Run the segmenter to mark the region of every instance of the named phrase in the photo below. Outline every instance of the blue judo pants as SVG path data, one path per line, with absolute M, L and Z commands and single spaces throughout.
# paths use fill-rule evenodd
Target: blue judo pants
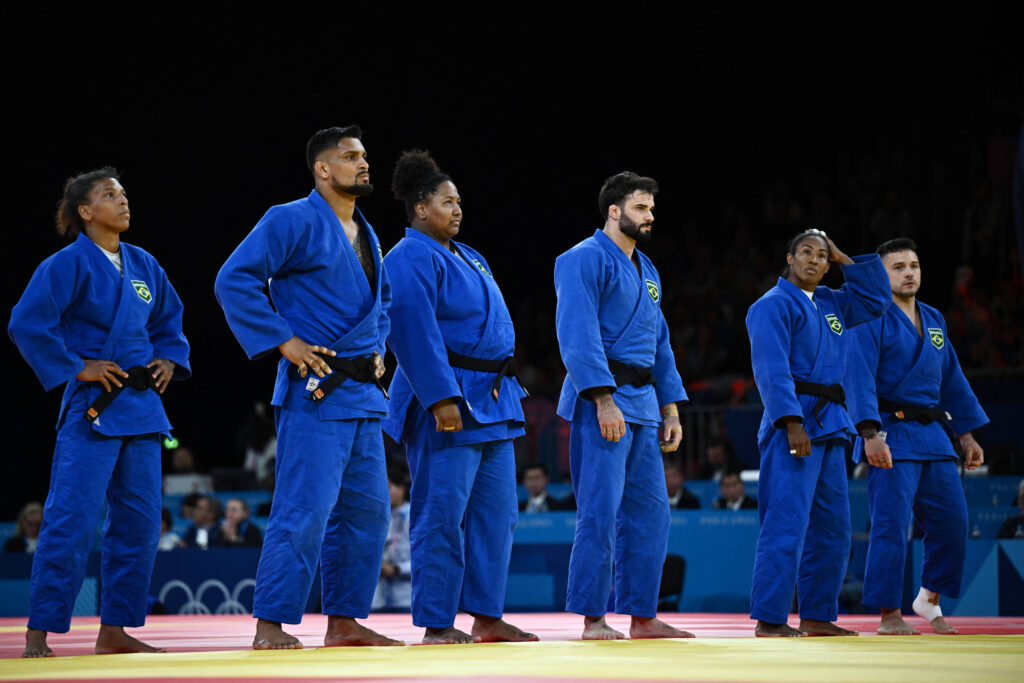
M 144 625 L 149 587 L 160 533 L 161 497 L 161 468 L 159 435 L 108 437 L 97 432 L 80 414 L 68 415 L 58 433 L 41 530 L 32 566 L 28 628 L 61 633 L 69 631 L 74 604 L 84 578 L 86 562 L 104 500 L 108 505 L 108 515 L 103 528 L 101 574 L 101 624 L 135 628 Z
M 954 598 L 960 595 L 968 531 L 968 516 L 966 502 L 955 459 L 940 460 L 894 460 L 892 469 L 869 468 L 868 488 L 871 527 L 865 574 L 863 600 L 865 604 L 888 609 L 899 609 L 903 602 L 903 581 L 911 514 L 924 531 L 924 551 L 921 584 L 928 590 Z
M 812 443 L 812 454 L 801 459 L 791 455 L 786 429 L 775 429 L 762 451 L 758 495 L 761 526 L 756 551 L 751 594 L 751 618 L 774 624 L 786 623 L 795 588 L 797 588 L 800 618 L 833 622 L 838 615 L 838 597 L 847 566 L 851 544 L 851 538 L 844 444 L 841 438 Z
M 275 470 L 276 489 L 257 573 L 253 617 L 281 623 L 300 623 L 319 559 L 321 569 L 323 612 L 327 615 L 360 618 L 368 616 L 381 567 L 384 544 L 390 520 L 390 504 L 380 420 L 375 418 L 321 421 L 312 402 L 306 407 L 276 410 L 278 440 Z
M 661 576 L 667 550 L 670 515 L 657 427 L 627 422 L 625 435 L 616 443 L 602 439 L 594 403 L 582 400 L 577 402 L 570 432 L 570 463 L 573 488 L 577 503 L 577 521 L 570 561 L 566 610 L 586 616 L 599 617 L 606 613 L 614 574 L 616 612 L 642 617 L 656 617 Z
M 410 494 L 410 536 L 413 625 L 425 628 L 446 628 L 452 626 L 458 610 L 477 615 L 500 618 L 503 612 L 513 533 L 518 516 L 514 448 L 512 439 L 436 448 L 428 444 L 437 423 L 430 412 L 414 409 L 406 433 L 407 455 L 412 482 Z

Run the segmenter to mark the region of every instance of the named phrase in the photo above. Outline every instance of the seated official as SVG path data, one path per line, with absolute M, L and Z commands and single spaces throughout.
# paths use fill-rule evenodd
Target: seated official
M 6 553 L 34 553 L 40 532 L 43 513 L 43 506 L 37 502 L 30 502 L 21 509 L 17 518 L 15 534 L 4 543 L 2 551 Z
M 1001 539 L 1024 538 L 1024 479 L 1019 484 L 1017 499 L 1016 501 L 1020 514 L 1009 518 L 1002 525 L 996 537 Z
M 213 544 L 219 546 L 237 547 L 244 546 L 262 546 L 263 540 L 261 532 L 250 520 L 250 508 L 246 502 L 237 498 L 232 498 L 227 501 L 225 508 L 225 517 L 220 526 L 220 535 L 214 540 Z
M 674 509 L 700 509 L 700 502 L 696 495 L 685 488 L 685 478 L 681 467 L 673 461 L 666 460 L 664 467 L 666 486 L 670 507 Z
M 720 482 L 720 497 L 713 502 L 714 509 L 729 509 L 733 510 L 746 509 L 758 509 L 758 503 L 755 497 L 745 496 L 745 486 L 738 472 L 729 472 L 724 475 Z
M 181 544 L 182 547 L 206 549 L 212 545 L 217 545 L 221 534 L 221 528 L 218 522 L 220 515 L 220 506 L 218 501 L 210 496 L 202 495 L 196 502 L 192 514 L 192 524 L 186 532 Z
M 549 471 L 544 463 L 533 463 L 525 466 L 522 473 L 522 483 L 528 494 L 528 499 L 519 503 L 519 511 L 529 513 L 568 510 L 575 510 L 575 504 L 553 498 L 549 495 L 547 488 L 549 481 Z

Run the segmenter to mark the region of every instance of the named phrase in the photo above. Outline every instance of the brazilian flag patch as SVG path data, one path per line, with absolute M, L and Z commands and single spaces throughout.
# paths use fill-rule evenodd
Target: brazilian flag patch
M 380 258 L 381 263 L 383 263 L 384 257 L 380 246 L 378 243 L 377 248 Z
M 941 350 L 944 345 L 944 336 L 941 328 L 928 328 L 927 331 L 932 344 L 937 349 Z
M 825 317 L 830 329 L 838 335 L 842 335 L 843 331 L 842 323 L 835 314 L 827 314 Z
M 131 283 L 140 299 L 148 304 L 152 302 L 152 295 L 146 283 L 140 280 L 131 280 Z
M 479 260 L 474 258 L 472 262 L 483 274 L 488 276 L 493 277 L 486 269 L 483 265 Z
M 659 302 L 660 295 L 657 283 L 649 279 L 645 279 L 647 290 L 650 296 L 655 303 Z

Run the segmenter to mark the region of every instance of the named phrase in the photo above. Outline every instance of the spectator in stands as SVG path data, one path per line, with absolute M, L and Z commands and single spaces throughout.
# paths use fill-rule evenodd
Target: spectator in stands
M 261 487 L 266 487 L 268 478 L 273 479 L 277 440 L 274 424 L 268 413 L 267 403 L 261 402 L 255 402 L 253 412 L 245 420 L 239 432 L 239 440 L 244 450 L 244 469 L 251 472 Z
M 738 472 L 733 471 L 725 474 L 720 481 L 720 497 L 713 502 L 714 509 L 728 509 L 732 510 L 747 509 L 758 509 L 758 503 L 756 498 L 745 496 L 745 486 Z
M 180 504 L 180 515 L 182 519 L 192 521 L 196 505 L 203 494 L 193 492 L 184 496 Z
M 220 514 L 220 506 L 218 501 L 210 496 L 202 495 L 197 501 L 193 512 L 192 523 L 182 540 L 182 547 L 207 549 L 211 545 L 216 545 L 221 534 L 221 530 L 218 521 Z
M 164 506 L 161 511 L 161 535 L 158 544 L 158 551 L 169 551 L 181 546 L 183 540 L 172 529 L 173 524 L 171 512 Z
M 410 508 L 407 479 L 404 473 L 389 468 L 388 477 L 391 511 L 390 525 L 383 553 L 381 575 L 376 588 L 371 609 L 375 611 L 409 611 L 411 607 L 412 586 L 411 581 L 411 557 L 409 531 L 409 520 Z
M 7 553 L 34 553 L 35 551 L 41 526 L 43 511 L 43 506 L 37 502 L 30 502 L 21 509 L 17 518 L 15 535 L 5 541 L 2 552 Z
M 734 456 L 732 443 L 727 436 L 710 436 L 706 442 L 705 456 L 699 464 L 695 479 L 720 481 L 727 472 L 740 470 L 739 465 Z
M 194 454 L 190 448 L 186 446 L 180 446 L 172 452 L 172 474 L 190 474 L 195 473 L 195 458 Z
M 666 486 L 670 507 L 674 509 L 700 509 L 699 499 L 685 487 L 685 478 L 681 467 L 673 461 L 666 460 L 664 467 Z
M 521 512 L 531 513 L 574 509 L 574 507 L 549 495 L 547 488 L 549 481 L 549 470 L 544 463 L 537 462 L 526 465 L 523 470 L 521 479 L 528 495 L 528 499 L 519 503 L 519 508 Z
M 259 530 L 250 520 L 250 509 L 246 501 L 233 497 L 226 502 L 224 519 L 221 524 L 219 537 L 213 541 L 213 545 L 234 547 L 247 546 L 263 546 L 263 537 Z
M 1001 539 L 1024 538 L 1024 480 L 1022 480 L 1019 485 L 1016 503 L 1019 509 L 1020 514 L 1009 518 L 1005 521 L 998 532 L 997 537 Z

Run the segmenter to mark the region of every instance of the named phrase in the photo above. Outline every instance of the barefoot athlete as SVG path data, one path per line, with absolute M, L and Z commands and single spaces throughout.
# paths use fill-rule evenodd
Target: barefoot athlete
M 879 317 L 889 303 L 888 278 L 878 255 L 848 257 L 822 231 L 812 230 L 794 236 L 787 249 L 787 266 L 777 284 L 750 307 L 746 319 L 755 381 L 765 407 L 758 434 L 761 459 L 758 499 L 761 528 L 756 548 L 751 597 L 751 619 L 757 619 L 756 636 L 822 636 L 857 635 L 832 623 L 837 618 L 838 596 L 848 559 L 851 540 L 844 445 L 856 434 L 846 411 L 843 388 L 849 328 Z M 832 261 L 840 264 L 847 282 L 838 291 L 819 286 Z M 801 621 L 797 630 L 786 624 L 796 585 Z
M 170 380 L 189 377 L 189 346 L 182 332 L 182 304 L 163 270 L 149 253 L 119 240 L 131 222 L 128 201 L 116 170 L 107 166 L 69 179 L 57 210 L 57 230 L 73 242 L 41 263 L 12 312 L 9 334 L 47 391 L 67 382 L 57 424 L 58 434 L 40 534 L 32 568 L 25 657 L 54 656 L 46 642 L 47 632 L 67 633 L 99 515 L 105 502 L 109 509 L 102 540 L 100 627 L 95 649 L 97 654 L 160 651 L 124 633 L 124 628 L 144 625 L 148 591 L 160 533 L 161 509 L 161 434 L 168 435 L 171 428 L 160 399 Z
M 316 185 L 308 197 L 270 209 L 224 263 L 216 282 L 216 293 L 232 331 L 250 359 L 278 350 L 281 354 L 273 399 L 278 437 L 275 493 L 257 573 L 253 612 L 257 620 L 254 649 L 301 649 L 300 641 L 283 630 L 282 623 L 297 624 L 301 619 L 319 560 L 321 570 L 323 612 L 329 616 L 324 645 L 401 645 L 355 622 L 369 614 L 389 524 L 390 504 L 380 420 L 387 414 L 387 397 L 379 383 L 389 325 L 387 314 L 390 290 L 377 237 L 354 203 L 372 190 L 361 129 L 352 126 L 320 130 L 309 139 L 305 156 Z

